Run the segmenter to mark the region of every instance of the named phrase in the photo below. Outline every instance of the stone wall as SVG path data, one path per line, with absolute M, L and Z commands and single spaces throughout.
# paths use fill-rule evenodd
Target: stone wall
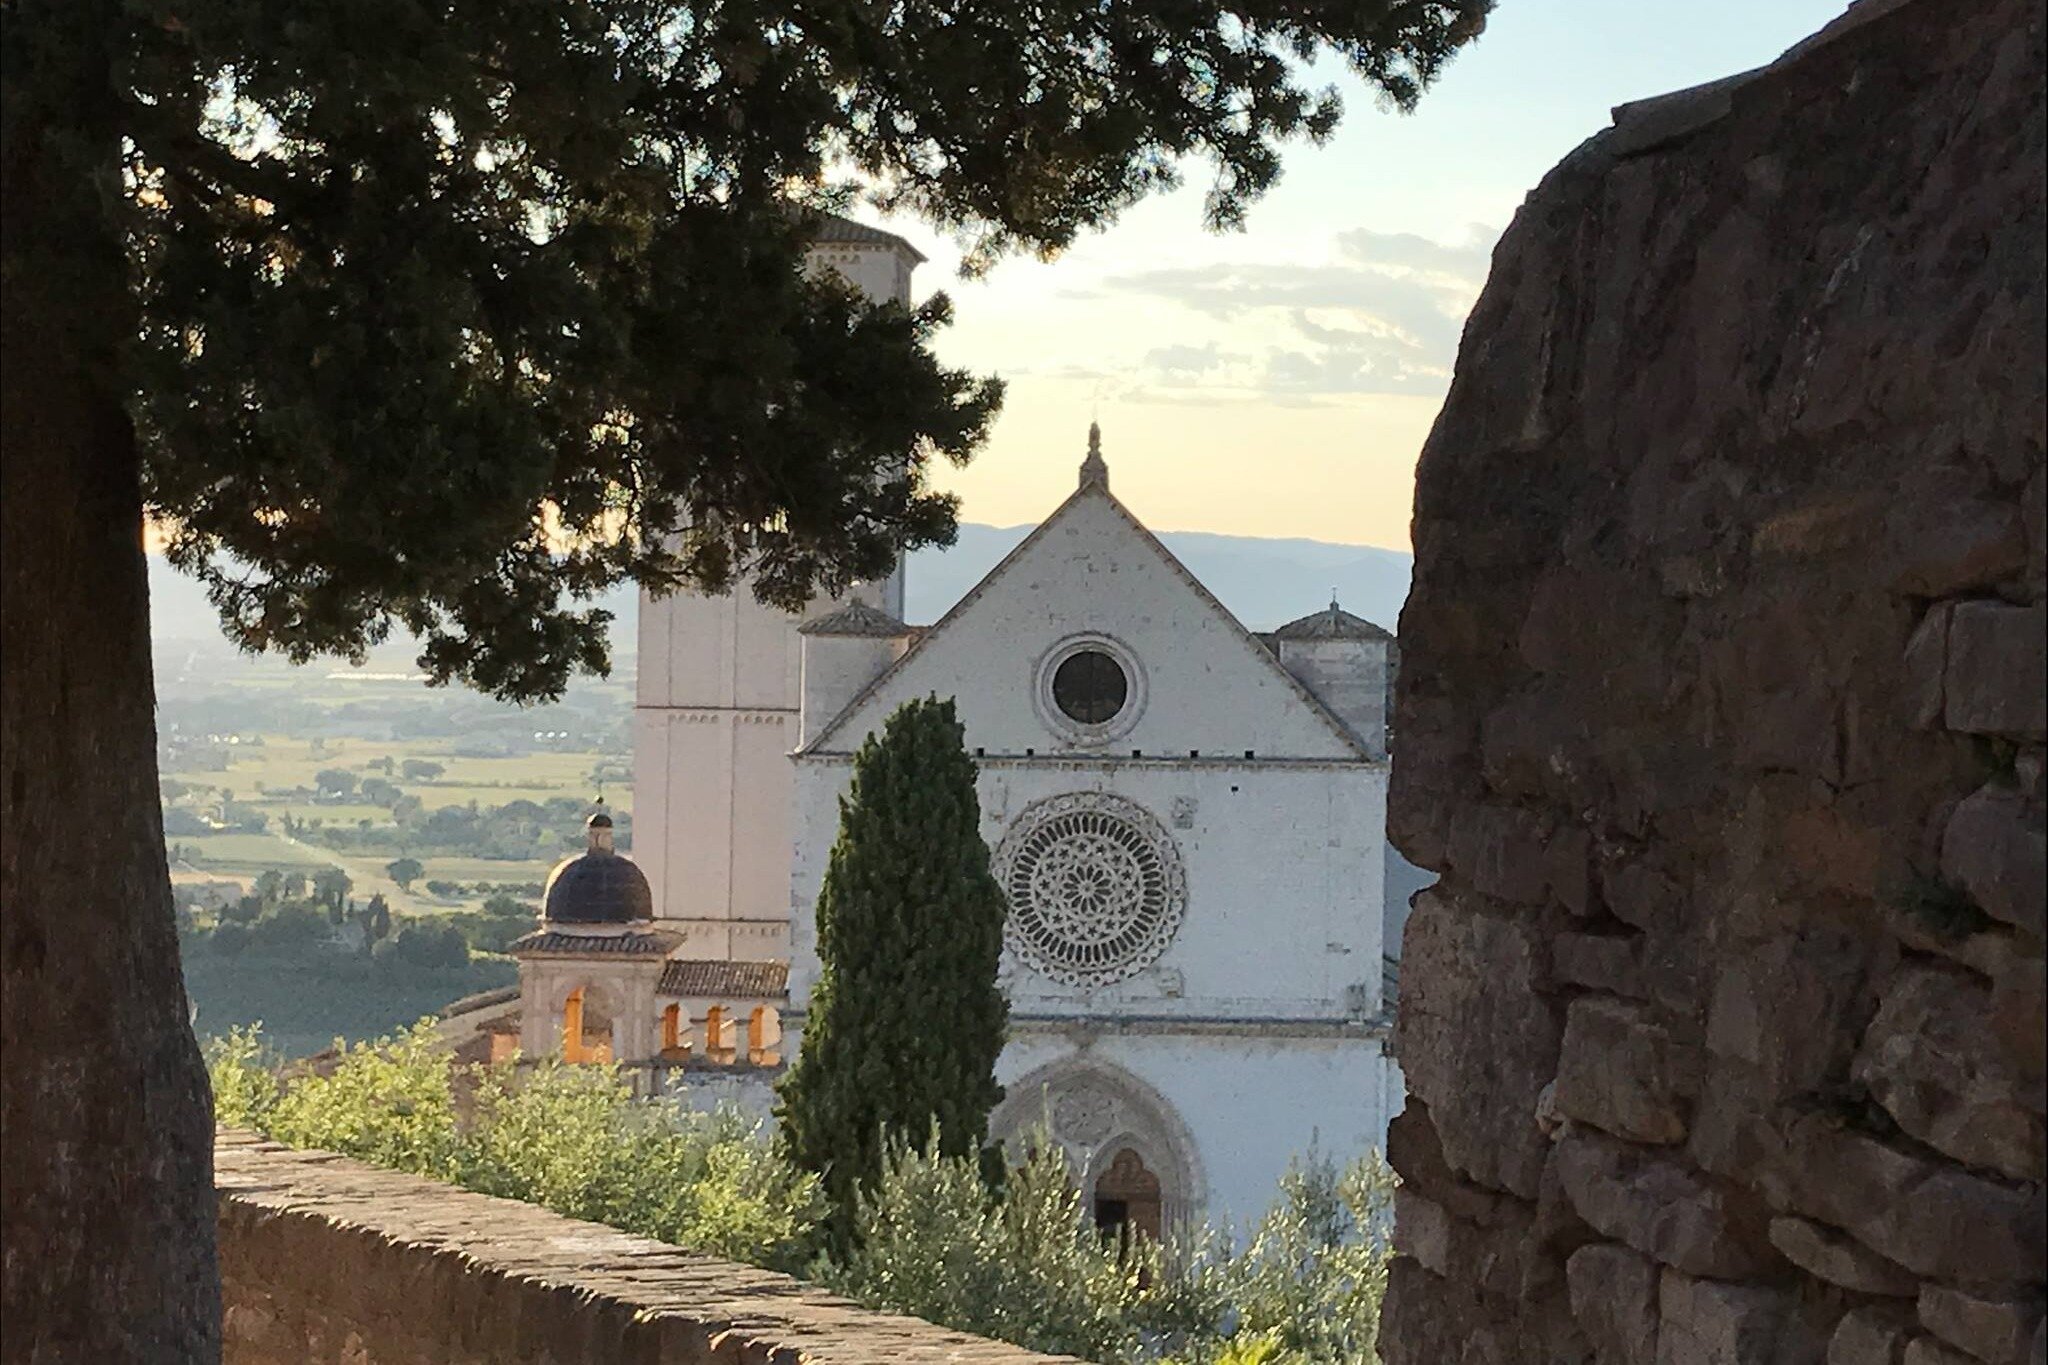
M 225 1365 L 671 1365 L 1050 1365 L 1060 1360 L 860 1307 L 790 1279 L 602 1227 L 318 1152 L 296 1151 L 223 1129 L 216 1144 Z
M 1404 615 L 1391 830 L 1408 858 L 1443 875 L 1408 922 L 1397 1048 L 1411 1092 L 1389 1149 L 1403 1180 L 1384 1354 L 1390 1365 L 1595 1360 L 1613 1365 L 1968 1364 L 2043 1360 L 2044 129 L 2043 16 L 2036 0 L 1866 2 L 1769 69 L 1622 110 L 1536 189 L 1501 244 L 1418 475 L 1415 584 Z

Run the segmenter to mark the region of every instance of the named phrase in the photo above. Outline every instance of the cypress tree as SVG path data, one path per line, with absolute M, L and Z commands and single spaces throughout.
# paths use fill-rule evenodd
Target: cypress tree
M 858 1187 L 872 1188 L 881 1168 L 884 1133 L 926 1144 L 935 1124 L 942 1151 L 953 1156 L 978 1152 L 986 1141 L 988 1115 L 1003 1094 L 992 1073 L 1004 1040 L 1009 1008 L 996 982 L 1006 905 L 980 834 L 975 772 L 952 701 L 928 698 L 907 703 L 860 750 L 817 906 L 816 929 L 822 971 L 813 993 L 800 1055 L 780 1088 L 780 1136 L 791 1159 L 822 1176 L 843 1230 Z

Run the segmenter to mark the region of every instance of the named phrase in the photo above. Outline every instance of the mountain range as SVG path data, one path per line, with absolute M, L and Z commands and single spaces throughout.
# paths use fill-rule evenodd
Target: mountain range
M 1327 605 L 1333 596 L 1347 609 L 1393 631 L 1408 588 L 1413 557 L 1404 551 L 1303 540 L 1234 536 L 1195 532 L 1164 532 L 1158 537 L 1248 629 L 1267 630 Z M 912 552 L 906 568 L 906 615 L 912 624 L 928 624 L 941 616 L 1028 534 L 1032 527 L 962 524 L 953 547 Z M 217 616 L 199 584 L 154 555 L 150 559 L 153 637 L 160 642 L 198 643 L 221 640 Z M 606 594 L 598 603 L 614 614 L 614 655 L 621 663 L 634 652 L 638 594 L 624 585 Z M 412 647 L 397 641 L 378 654 L 410 658 Z

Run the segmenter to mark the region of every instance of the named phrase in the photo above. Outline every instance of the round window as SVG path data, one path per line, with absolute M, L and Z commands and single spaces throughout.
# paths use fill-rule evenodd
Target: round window
M 1135 975 L 1159 957 L 1176 933 L 1186 904 L 1186 879 L 1180 852 L 1155 818 L 1135 803 L 1107 793 L 1081 792 L 1046 798 L 1024 809 L 997 849 L 992 865 L 1010 903 L 1005 937 L 1015 956 L 1052 980 L 1090 990 Z
M 1122 666 L 1109 654 L 1097 649 L 1084 649 L 1071 655 L 1059 664 L 1052 678 L 1052 693 L 1055 704 L 1066 717 L 1079 724 L 1100 725 L 1113 720 L 1125 706 L 1130 690 L 1129 680 Z

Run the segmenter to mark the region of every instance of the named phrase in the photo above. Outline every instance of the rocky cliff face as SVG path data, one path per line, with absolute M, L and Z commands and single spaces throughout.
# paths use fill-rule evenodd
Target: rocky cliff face
M 1646 1365 L 2042 1361 L 2044 1258 L 2044 323 L 2044 18 L 2036 0 L 1867 2 L 1761 73 L 1624 109 L 1534 192 L 1500 246 L 1418 477 L 1415 585 L 1403 618 L 1393 836 L 1410 859 L 1442 874 L 1408 922 L 1398 1048 L 1411 1090 L 1389 1148 L 1403 1179 L 1384 1358 L 1393 1365 L 1553 1361 Z

